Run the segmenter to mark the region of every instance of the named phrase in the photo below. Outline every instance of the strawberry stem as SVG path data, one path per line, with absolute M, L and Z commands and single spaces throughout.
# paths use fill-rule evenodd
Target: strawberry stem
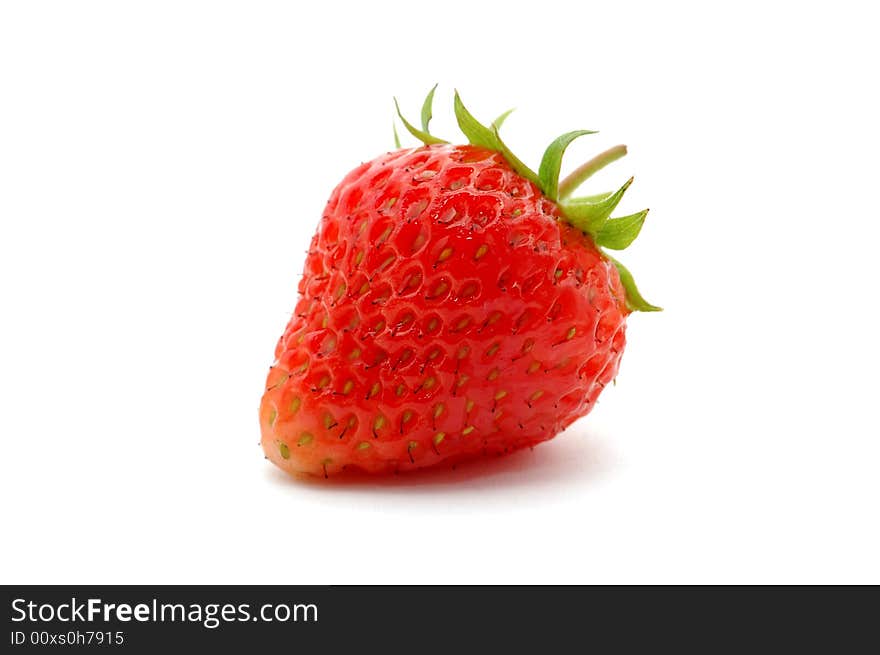
M 558 197 L 561 201 L 569 196 L 586 180 L 591 176 L 609 164 L 621 158 L 627 154 L 627 149 L 625 145 L 617 145 L 597 155 L 577 168 L 569 175 L 559 183 L 558 190 Z

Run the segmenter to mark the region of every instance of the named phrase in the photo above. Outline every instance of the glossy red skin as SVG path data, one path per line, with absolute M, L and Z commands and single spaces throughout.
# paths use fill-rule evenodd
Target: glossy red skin
M 502 454 L 547 440 L 591 410 L 600 392 L 616 375 L 625 340 L 626 305 L 616 269 L 598 252 L 591 239 L 560 220 L 559 210 L 533 184 L 517 175 L 497 152 L 471 146 L 438 145 L 388 153 L 351 171 L 332 193 L 308 254 L 296 309 L 276 349 L 259 413 L 265 456 L 288 472 L 330 476 L 350 468 L 375 473 L 403 471 L 476 456 Z

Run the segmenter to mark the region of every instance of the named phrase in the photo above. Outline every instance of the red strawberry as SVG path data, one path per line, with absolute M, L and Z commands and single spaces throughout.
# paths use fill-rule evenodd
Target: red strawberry
M 355 168 L 333 191 L 310 247 L 295 312 L 277 346 L 260 409 L 263 448 L 269 459 L 288 472 L 330 475 L 349 468 L 375 473 L 403 471 L 481 455 L 504 453 L 545 441 L 591 410 L 602 389 L 615 378 L 625 342 L 625 318 L 631 310 L 657 310 L 642 299 L 626 270 L 596 247 L 624 248 L 636 237 L 647 212 L 609 220 L 629 182 L 616 193 L 571 200 L 567 196 L 593 172 L 626 152 L 621 146 L 605 152 L 559 183 L 560 160 L 567 144 L 587 131 L 565 134 L 548 147 L 537 175 L 511 154 L 496 132 L 502 118 L 488 128 L 476 121 L 455 96 L 456 117 L 470 145 L 450 145 L 428 134 L 433 89 L 423 108 L 421 131 L 399 116 L 408 130 L 426 144 L 421 148 L 396 150 Z

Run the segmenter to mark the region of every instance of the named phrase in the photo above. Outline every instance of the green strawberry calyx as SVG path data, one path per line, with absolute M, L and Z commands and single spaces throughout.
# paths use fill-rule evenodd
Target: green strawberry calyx
M 500 137 L 499 131 L 505 120 L 513 110 L 506 111 L 487 126 L 479 122 L 467 109 L 456 90 L 454 97 L 454 110 L 458 125 L 470 144 L 499 152 L 516 173 L 534 183 L 545 196 L 557 204 L 565 221 L 590 236 L 606 258 L 616 267 L 626 294 L 626 303 L 631 311 L 661 311 L 661 308 L 646 301 L 639 291 L 631 273 L 605 250 L 624 250 L 636 239 L 648 214 L 647 209 L 625 216 L 615 217 L 611 216 L 634 179 L 629 179 L 616 191 L 587 196 L 572 197 L 574 192 L 593 174 L 627 154 L 626 146 L 620 145 L 612 147 L 579 166 L 566 177 L 560 180 L 562 158 L 568 146 L 579 137 L 596 133 L 589 130 L 579 130 L 566 133 L 555 139 L 546 149 L 536 172 L 516 157 Z M 429 128 L 433 113 L 433 100 L 436 84 L 428 93 L 421 110 L 420 127 L 416 127 L 404 117 L 395 98 L 394 102 L 396 113 L 407 132 L 426 145 L 450 143 L 431 134 Z M 402 147 L 395 123 L 394 139 L 397 149 Z

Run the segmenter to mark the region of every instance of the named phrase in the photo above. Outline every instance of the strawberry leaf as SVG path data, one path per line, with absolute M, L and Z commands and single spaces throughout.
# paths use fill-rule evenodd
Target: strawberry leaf
M 580 196 L 575 200 L 579 203 L 594 203 L 599 202 L 606 199 L 614 193 L 612 190 L 607 192 L 586 196 Z
M 538 172 L 539 186 L 547 197 L 556 202 L 558 196 L 558 183 L 563 155 L 569 144 L 581 136 L 595 133 L 594 131 L 578 130 L 561 135 L 550 144 L 543 155 Z
M 426 132 L 420 130 L 407 121 L 401 113 L 397 99 L 394 97 L 394 102 L 397 114 L 406 129 L 416 138 L 426 145 L 448 143 L 447 141 L 434 137 Z
M 512 153 L 500 137 L 498 133 L 499 121 L 503 122 L 512 109 L 503 114 L 491 124 L 491 129 L 485 126 L 475 119 L 463 104 L 457 91 L 454 96 L 454 110 L 459 127 L 467 138 L 470 144 L 494 150 L 500 153 L 517 173 L 536 184 L 538 183 L 538 175 Z
M 663 311 L 660 307 L 653 305 L 646 301 L 639 291 L 632 275 L 620 262 L 609 256 L 605 254 L 608 259 L 616 268 L 623 287 L 626 293 L 626 303 L 628 308 L 632 311 L 652 312 L 659 311 Z
M 648 209 L 627 216 L 608 219 L 595 237 L 595 241 L 597 245 L 616 250 L 622 250 L 628 247 L 637 237 L 648 213 Z
M 515 109 L 511 108 L 503 113 L 499 116 L 492 122 L 492 126 L 497 130 L 501 130 L 500 129 L 505 121 L 508 117 Z
M 468 140 L 470 144 L 498 151 L 499 145 L 494 132 L 476 120 L 463 104 L 457 91 L 455 91 L 454 98 L 454 112 L 460 129 Z
M 429 125 L 432 118 L 432 109 L 434 93 L 438 85 L 436 83 L 433 88 L 429 92 L 426 97 L 421 110 L 421 120 L 422 130 L 429 135 Z
M 579 229 L 594 236 L 599 233 L 613 211 L 619 203 L 625 192 L 634 179 L 630 178 L 621 188 L 603 200 L 593 201 L 588 198 L 573 199 L 560 206 L 567 221 Z
M 510 166 L 521 176 L 529 180 L 539 186 L 539 179 L 537 174 L 512 153 L 500 137 L 497 124 L 493 124 L 492 131 L 497 145 L 496 150 L 501 153 Z

